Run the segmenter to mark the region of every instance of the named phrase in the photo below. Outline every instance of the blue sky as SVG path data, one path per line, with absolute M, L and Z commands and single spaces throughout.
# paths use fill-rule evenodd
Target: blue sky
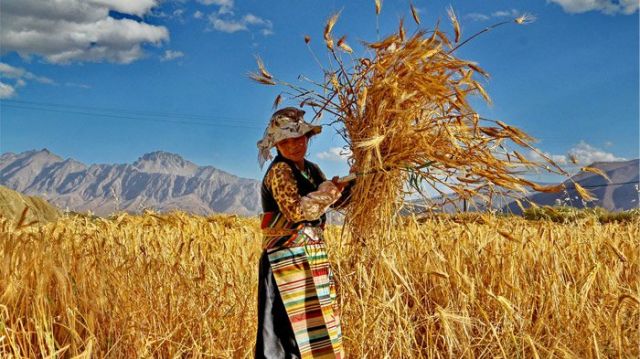
M 65 158 L 71 157 L 86 163 L 131 163 L 144 153 L 156 150 L 172 151 L 200 165 L 212 165 L 243 177 L 260 178 L 256 145 L 272 112 L 272 102 L 281 89 L 255 84 L 245 76 L 256 68 L 254 56 L 260 55 L 270 72 L 282 80 L 295 81 L 299 74 L 321 80 L 321 74 L 302 38 L 312 36 L 311 47 L 322 62 L 326 58 L 321 36 L 325 22 L 335 11 L 343 11 L 333 33 L 345 35 L 358 54 L 358 40 L 376 40 L 374 1 L 309 1 L 157 0 L 60 0 L 56 2 L 39 0 L 3 0 L 0 14 L 2 50 L 0 58 L 0 150 L 4 153 L 46 148 Z M 525 26 L 507 25 L 483 35 L 459 50 L 460 57 L 478 62 L 492 76 L 485 85 L 494 103 L 491 107 L 474 100 L 479 114 L 518 126 L 539 139 L 538 148 L 564 162 L 568 153 L 576 154 L 582 162 L 638 158 L 639 115 L 638 0 L 620 1 L 555 0 L 551 1 L 476 1 L 454 2 L 415 0 L 424 28 L 431 28 L 440 18 L 443 30 L 452 31 L 445 10 L 451 4 L 461 20 L 463 38 L 497 22 L 526 13 L 533 14 L 537 21 Z M 344 144 L 329 127 L 312 142 L 308 159 L 320 164 L 327 175 L 345 175 L 348 170 L 337 149 Z M 407 30 L 415 30 L 407 1 L 384 1 L 379 19 L 381 35 L 396 31 L 399 19 L 405 17 Z

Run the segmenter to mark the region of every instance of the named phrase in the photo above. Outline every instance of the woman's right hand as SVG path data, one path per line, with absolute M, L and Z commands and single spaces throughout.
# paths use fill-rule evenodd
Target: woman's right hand
M 337 188 L 341 193 L 348 184 L 348 182 L 341 182 L 339 181 L 340 177 L 338 176 L 334 176 L 331 180 L 331 181 Z

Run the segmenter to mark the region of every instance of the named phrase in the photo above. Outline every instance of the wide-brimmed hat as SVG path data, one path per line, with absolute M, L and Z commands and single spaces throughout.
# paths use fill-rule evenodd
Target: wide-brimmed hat
M 315 135 L 321 132 L 322 127 L 318 125 L 314 125 L 304 121 L 304 117 L 305 111 L 294 107 L 287 107 L 277 111 L 273 114 L 265 131 L 263 138 L 256 143 L 259 150 L 258 160 L 261 167 L 268 160 L 272 158 L 270 150 L 277 143 L 285 139 L 298 137 L 309 134 Z

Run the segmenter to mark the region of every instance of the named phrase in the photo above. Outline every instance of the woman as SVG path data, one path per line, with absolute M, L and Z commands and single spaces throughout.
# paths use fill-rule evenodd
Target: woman
M 337 177 L 328 182 L 316 164 L 305 159 L 309 138 L 321 132 L 321 127 L 304 122 L 304 111 L 291 107 L 274 112 L 263 139 L 258 142 L 260 166 L 271 158 L 270 149 L 275 146 L 278 153 L 267 170 L 262 183 L 262 201 L 263 211 L 261 227 L 263 234 L 263 248 L 259 268 L 258 325 L 256 344 L 256 358 L 343 358 L 341 331 L 333 274 L 327 259 L 323 230 L 326 219 L 324 212 L 330 207 L 343 204 L 348 196 L 343 183 L 338 182 Z

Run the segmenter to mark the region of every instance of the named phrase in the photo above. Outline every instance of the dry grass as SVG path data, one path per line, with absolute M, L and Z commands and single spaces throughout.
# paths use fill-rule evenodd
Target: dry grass
M 547 221 L 528 222 L 520 218 L 483 216 L 472 224 L 436 218 L 422 223 L 402 217 L 402 226 L 390 231 L 384 241 L 376 241 L 364 248 L 347 245 L 349 238 L 340 238 L 340 228 L 331 227 L 327 232 L 330 257 L 339 278 L 346 352 L 352 358 L 447 357 L 579 357 L 583 358 L 638 357 L 640 316 L 640 222 L 602 224 L 588 217 L 566 225 Z M 27 226 L 16 231 L 14 222 L 0 220 L 0 357 L 88 356 L 95 357 L 251 357 L 256 321 L 257 265 L 261 242 L 257 220 L 223 216 L 207 218 L 176 213 L 165 215 L 149 213 L 141 216 L 121 215 L 112 219 L 64 218 L 43 227 Z
M 117 358 L 132 357 L 172 357 L 187 353 L 194 356 L 231 357 L 251 352 L 253 338 L 249 333 L 254 326 L 258 252 L 260 239 L 253 220 L 225 217 L 203 218 L 177 214 L 166 216 L 147 215 L 135 218 L 124 214 L 112 220 L 79 218 L 65 218 L 40 229 L 13 231 L 9 222 L 3 222 L 0 243 L 2 267 L 0 274 L 0 356 L 37 357 L 63 352 L 66 356 L 84 353 Z

